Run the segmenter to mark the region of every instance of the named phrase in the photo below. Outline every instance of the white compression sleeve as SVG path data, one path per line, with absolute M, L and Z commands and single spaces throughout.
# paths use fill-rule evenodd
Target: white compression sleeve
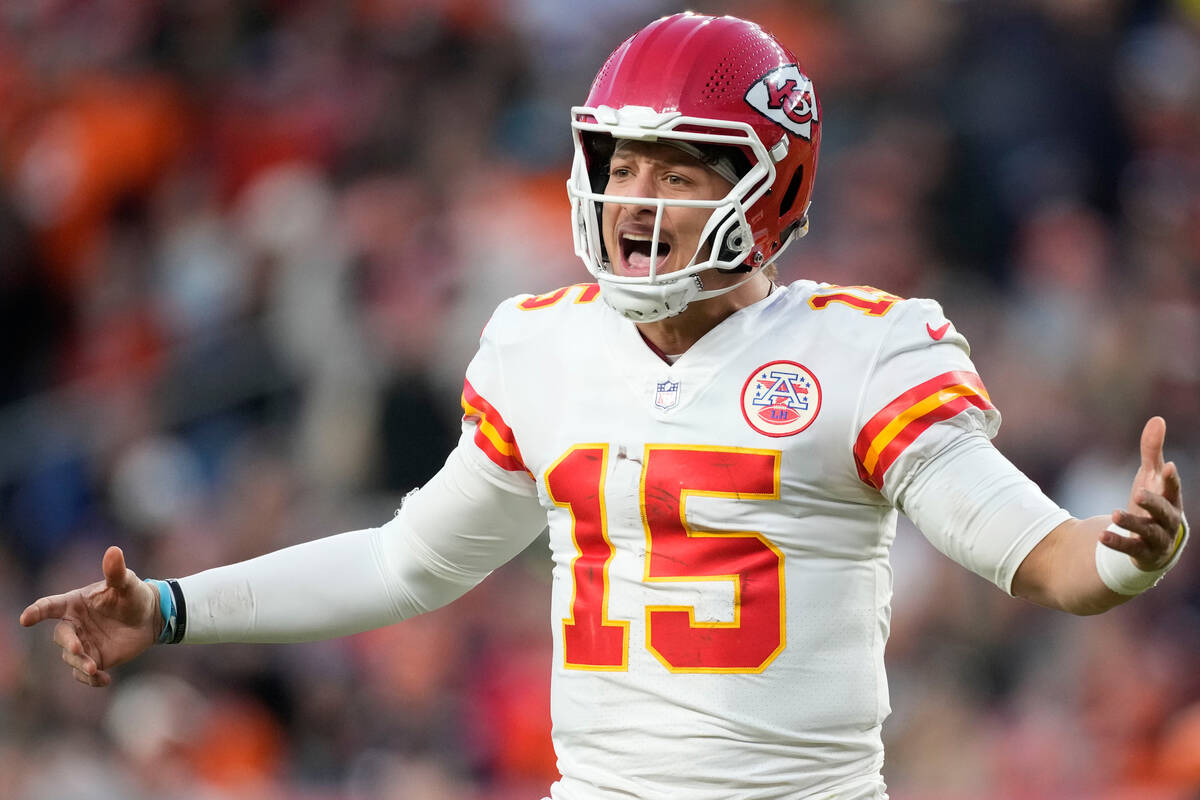
M 447 604 L 483 580 L 491 571 L 523 550 L 546 525 L 546 515 L 536 498 L 517 495 L 496 486 L 456 448 L 443 467 L 425 486 L 408 496 L 393 520 L 377 528 L 340 534 L 304 543 L 236 564 L 210 570 L 179 580 L 186 605 L 185 643 L 307 641 L 346 635 L 386 625 Z
M 962 437 L 926 465 L 898 495 L 898 504 L 935 547 L 953 560 L 991 581 L 1010 595 L 1013 576 L 1023 560 L 1042 538 L 1071 515 L 1052 501 L 1027 477 L 1001 454 L 982 433 Z

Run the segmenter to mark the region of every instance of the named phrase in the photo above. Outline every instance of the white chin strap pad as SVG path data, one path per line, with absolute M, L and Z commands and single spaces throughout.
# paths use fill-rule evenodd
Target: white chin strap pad
M 674 281 L 650 285 L 622 283 L 606 280 L 606 274 L 596 275 L 604 301 L 629 320 L 636 322 L 652 322 L 674 316 L 682 312 L 702 291 L 697 277 L 693 276 Z
M 632 284 L 614 281 L 603 273 L 596 275 L 602 296 L 609 306 L 634 322 L 653 322 L 674 316 L 684 311 L 690 302 L 717 297 L 733 290 L 750 280 L 762 268 L 753 268 L 742 279 L 730 285 L 715 289 L 705 290 L 698 274 L 669 282 L 653 284 Z

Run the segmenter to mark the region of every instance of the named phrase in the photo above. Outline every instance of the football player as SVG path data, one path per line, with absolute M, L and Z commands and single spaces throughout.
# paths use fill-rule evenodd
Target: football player
M 585 105 L 571 111 L 576 155 L 568 184 L 576 249 L 596 282 L 505 300 L 488 323 L 463 385 L 463 437 L 440 471 L 379 528 L 336 535 L 174 581 L 139 581 L 116 547 L 103 554 L 103 581 L 33 603 L 21 616 L 23 626 L 59 618 L 54 637 L 78 681 L 109 685 L 113 668 L 157 642 L 282 642 L 337 636 L 389 624 L 449 603 L 525 547 L 548 523 L 553 557 L 553 736 L 562 777 L 549 791 L 552 798 L 884 798 L 880 728 L 890 709 L 883 660 L 890 615 L 891 574 L 888 559 L 899 508 L 943 553 L 1011 594 L 1080 615 L 1104 611 L 1153 586 L 1179 559 L 1187 536 L 1177 470 L 1163 459 L 1164 421 L 1147 422 L 1128 505 L 1109 516 L 1077 521 L 1051 501 L 989 443 L 1001 419 L 968 356 L 967 342 L 934 301 L 906 300 L 870 287 L 774 282 L 773 263 L 806 230 L 823 121 L 813 84 L 792 52 L 751 22 L 686 13 L 656 20 L 621 44 L 598 73 Z

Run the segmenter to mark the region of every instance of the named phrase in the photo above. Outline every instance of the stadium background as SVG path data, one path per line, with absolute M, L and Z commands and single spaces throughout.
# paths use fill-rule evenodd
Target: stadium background
M 284 798 L 299 800 L 539 798 L 556 774 L 548 740 L 549 574 L 544 540 L 452 607 L 397 627 L 318 645 L 157 648 L 100 692 L 74 683 L 43 629 L 18 629 L 17 613 L 31 598 L 94 580 L 104 545 L 118 542 L 140 575 L 180 575 L 321 535 L 383 522 L 406 490 L 433 473 L 455 438 L 461 375 L 490 309 L 504 296 L 587 280 L 571 249 L 564 183 L 570 159 L 568 117 L 603 58 L 624 36 L 675 5 L 662 2 L 525 0 L 199 0 L 159 2 L 45 0 L 0 5 L 0 616 L 0 797 L 21 800 Z M 998 445 L 1076 515 L 1105 513 L 1126 500 L 1141 422 L 1161 412 L 1192 503 L 1200 502 L 1200 4 L 1192 0 L 902 0 L 694 3 L 759 20 L 800 54 L 823 99 L 823 148 L 809 238 L 787 253 L 781 274 L 937 297 L 973 344 L 975 360 L 1005 418 Z M 1097 619 L 1072 619 L 1013 600 L 939 556 L 906 524 L 896 544 L 887 776 L 896 800 L 1195 800 L 1200 779 L 1200 553 L 1145 598 Z

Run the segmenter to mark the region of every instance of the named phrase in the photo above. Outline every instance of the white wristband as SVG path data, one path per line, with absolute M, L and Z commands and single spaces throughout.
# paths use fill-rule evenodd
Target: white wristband
M 1144 571 L 1138 568 L 1128 555 L 1108 547 L 1098 541 L 1096 552 L 1096 567 L 1100 578 L 1107 587 L 1118 594 L 1130 596 L 1139 594 L 1156 585 L 1167 572 L 1177 564 L 1189 536 L 1189 529 L 1185 518 L 1183 518 L 1173 546 L 1172 556 L 1166 565 L 1160 569 L 1152 571 Z M 1125 537 L 1132 536 L 1131 532 L 1113 523 L 1106 529 Z

